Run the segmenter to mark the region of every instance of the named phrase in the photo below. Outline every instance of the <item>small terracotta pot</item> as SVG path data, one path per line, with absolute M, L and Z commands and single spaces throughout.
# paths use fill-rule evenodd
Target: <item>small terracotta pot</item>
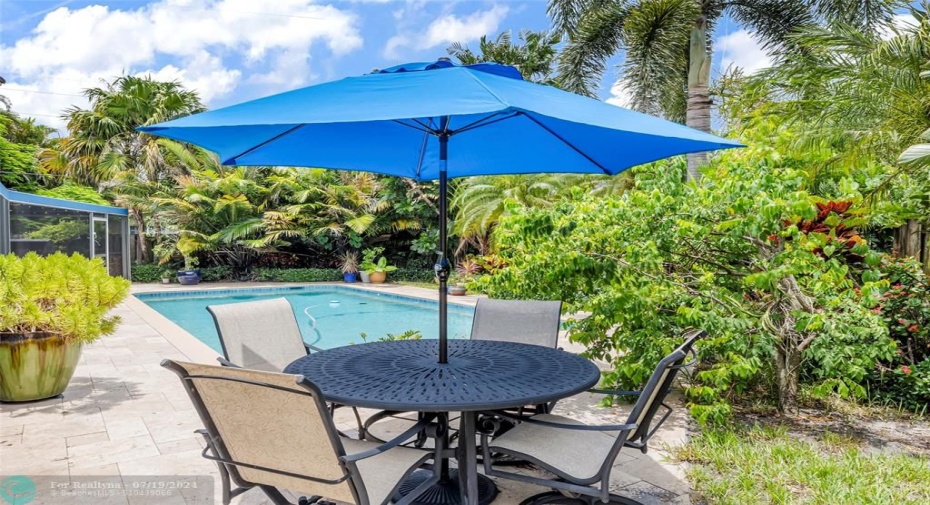
M 0 333 L 0 402 L 19 402 L 41 400 L 59 395 L 67 388 L 81 355 L 82 343 L 67 339 L 56 333 L 41 332 L 22 334 Z
M 369 276 L 371 283 L 384 283 L 387 275 L 386 272 L 370 272 Z

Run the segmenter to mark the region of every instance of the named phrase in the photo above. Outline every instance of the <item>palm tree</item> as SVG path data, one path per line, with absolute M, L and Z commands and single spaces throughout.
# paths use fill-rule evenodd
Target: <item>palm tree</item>
M 558 54 L 558 45 L 561 39 L 560 35 L 554 32 L 522 30 L 518 35 L 523 44 L 514 44 L 510 32 L 502 32 L 493 40 L 489 40 L 485 35 L 481 37 L 479 43 L 479 53 L 475 53 L 468 47 L 460 43 L 453 43 L 447 50 L 449 54 L 457 59 L 461 64 L 466 65 L 484 62 L 493 62 L 515 66 L 527 80 L 544 84 L 554 84 L 554 69 Z
M 509 207 L 549 207 L 558 200 L 558 196 L 565 193 L 565 188 L 572 184 L 580 176 L 571 176 L 547 174 L 536 174 L 532 175 L 508 175 L 475 177 L 462 180 L 457 187 L 452 200 L 452 208 L 456 211 L 453 232 L 461 238 L 457 253 L 461 253 L 466 246 L 474 245 L 482 256 L 490 251 L 490 234 L 494 225 L 507 213 Z
M 59 149 L 68 160 L 66 175 L 91 185 L 109 181 L 121 172 L 132 171 L 145 180 L 156 181 L 176 174 L 176 170 L 165 162 L 163 144 L 158 138 L 135 131 L 137 127 L 157 123 L 204 110 L 196 92 L 185 90 L 178 82 L 159 82 L 147 77 L 122 76 L 107 84 L 105 88 L 93 88 L 85 90 L 84 95 L 92 102 L 89 110 L 73 107 L 65 111 L 64 115 L 70 135 Z
M 714 31 L 717 23 L 726 14 L 752 32 L 768 51 L 792 49 L 791 35 L 800 27 L 821 23 L 840 22 L 872 32 L 890 26 L 894 12 L 907 4 L 901 0 L 878 0 L 866 2 L 842 0 L 549 0 L 548 10 L 556 31 L 569 40 L 559 61 L 559 81 L 562 87 L 574 92 L 594 96 L 610 58 L 622 51 L 624 55 L 619 82 L 631 95 L 631 107 L 641 111 L 664 116 L 704 131 L 710 131 L 712 101 L 709 90 Z M 701 176 L 697 169 L 706 163 L 708 153 L 688 155 L 688 177 L 695 180 Z
M 211 255 L 216 263 L 226 264 L 238 269 L 246 268 L 259 251 L 272 245 L 263 240 L 264 224 L 262 213 L 271 192 L 264 184 L 263 169 L 235 167 L 220 172 L 208 169 L 199 169 L 188 175 L 175 176 L 176 186 L 158 196 L 151 199 L 159 216 L 173 228 L 174 233 L 160 242 L 158 248 L 161 262 L 169 261 L 179 251 L 185 258 L 198 254 Z
M 140 204 L 129 209 L 138 230 L 137 261 L 146 262 L 152 259 L 146 240 L 146 220 L 150 206 L 147 202 L 162 182 L 170 182 L 172 177 L 190 172 L 184 166 L 169 162 L 169 153 L 181 149 L 177 143 L 137 132 L 136 127 L 157 123 L 204 110 L 196 92 L 185 90 L 178 82 L 159 82 L 147 77 L 121 76 L 104 87 L 87 89 L 84 93 L 91 102 L 91 109 L 71 108 L 64 112 L 70 136 L 39 153 L 39 165 L 45 171 L 66 177 L 83 184 L 114 188 L 118 194 L 121 188 L 133 189 L 122 202 L 131 205 Z

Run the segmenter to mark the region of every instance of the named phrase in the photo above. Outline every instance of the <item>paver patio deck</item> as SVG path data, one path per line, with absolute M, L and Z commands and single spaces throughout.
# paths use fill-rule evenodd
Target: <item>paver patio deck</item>
M 193 431 L 203 427 L 177 377 L 158 365 L 163 358 L 215 363 L 216 353 L 132 296 L 114 310 L 123 319 L 116 333 L 85 347 L 81 360 L 70 386 L 61 397 L 34 403 L 0 405 L 0 475 L 54 476 L 61 482 L 85 476 L 125 481 L 132 476 L 208 476 L 214 480 L 213 503 L 221 503 L 217 467 L 201 457 L 203 442 Z M 647 503 L 690 503 L 688 486 L 680 466 L 667 463 L 660 448 L 663 443 L 678 444 L 687 436 L 687 417 L 680 407 L 657 435 L 652 449 L 646 456 L 635 451 L 622 451 L 612 474 L 612 490 Z M 590 423 L 618 423 L 618 411 L 596 407 L 597 397 L 583 394 L 561 401 L 556 410 Z M 497 481 L 500 491 L 494 505 L 511 505 L 546 489 L 510 481 Z M 406 286 L 388 285 L 371 289 L 435 299 L 434 291 Z M 262 492 L 254 489 L 233 500 L 235 504 L 269 503 Z M 133 285 L 133 292 L 186 289 L 175 285 Z M 120 495 L 79 503 L 126 504 L 138 502 Z M 337 416 L 337 422 L 345 431 L 355 426 L 349 411 Z M 263 284 L 210 284 L 195 289 L 255 287 Z M 50 500 L 40 492 L 33 503 L 78 503 L 62 499 Z M 568 350 L 578 349 L 563 338 L 560 344 Z M 459 303 L 474 303 L 474 297 L 461 297 Z

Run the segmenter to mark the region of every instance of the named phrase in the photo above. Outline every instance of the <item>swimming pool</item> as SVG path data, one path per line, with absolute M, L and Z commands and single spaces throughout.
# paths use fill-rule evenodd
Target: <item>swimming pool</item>
M 222 352 L 212 317 L 206 310 L 206 306 L 283 297 L 292 304 L 305 341 L 311 345 L 322 348 L 330 348 L 368 341 L 375 341 L 389 334 L 399 334 L 409 330 L 420 331 L 424 338 L 438 338 L 438 302 L 391 294 L 379 293 L 339 286 L 301 286 L 278 288 L 257 288 L 161 293 L 139 293 L 134 296 L 218 352 Z M 448 312 L 448 329 L 450 338 L 465 338 L 470 334 L 474 308 L 450 304 Z M 316 323 L 304 314 L 307 309 Z

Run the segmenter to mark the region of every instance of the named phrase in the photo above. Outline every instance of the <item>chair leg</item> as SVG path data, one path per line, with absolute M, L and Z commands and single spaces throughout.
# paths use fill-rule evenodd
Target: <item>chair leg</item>
M 275 505 L 293 505 L 279 490 L 271 486 L 267 486 L 261 485 L 260 488 L 269 498 Z
M 532 496 L 522 501 L 519 505 L 599 505 L 604 503 L 598 497 L 586 496 L 568 496 L 558 491 L 549 491 Z M 643 505 L 642 503 L 627 497 L 611 494 L 607 503 L 610 505 Z

